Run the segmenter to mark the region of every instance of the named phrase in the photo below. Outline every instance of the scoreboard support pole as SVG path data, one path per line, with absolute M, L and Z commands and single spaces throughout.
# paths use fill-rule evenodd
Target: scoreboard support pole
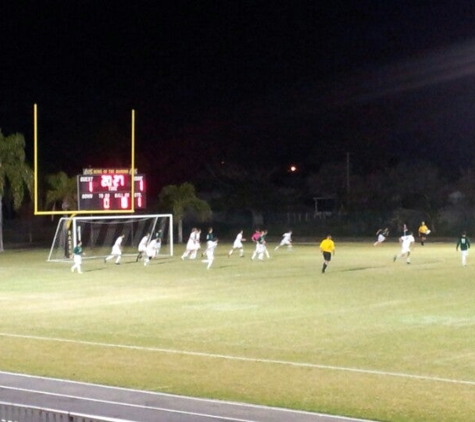
M 38 132 L 37 130 L 38 126 L 37 105 L 35 102 L 33 109 L 33 117 L 34 151 L 34 199 L 34 215 L 45 215 L 49 216 L 53 215 L 90 214 L 90 215 L 97 214 L 111 214 L 111 210 L 80 210 L 58 211 L 40 211 L 38 208 Z M 132 194 L 131 208 L 127 210 L 114 210 L 113 214 L 131 214 L 135 213 L 135 195 L 134 182 L 135 156 L 135 110 L 132 109 L 131 124 L 131 165 L 130 174 L 132 179 L 131 196 Z

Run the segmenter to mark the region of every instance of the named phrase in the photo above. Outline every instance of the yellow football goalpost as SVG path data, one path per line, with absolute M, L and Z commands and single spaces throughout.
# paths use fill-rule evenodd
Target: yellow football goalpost
M 78 210 L 56 211 L 39 210 L 38 201 L 38 109 L 37 104 L 34 104 L 33 116 L 34 124 L 34 215 L 44 215 L 48 216 L 55 215 L 72 215 L 87 214 L 91 215 L 96 214 L 111 214 L 111 210 Z M 135 167 L 135 110 L 132 109 L 131 114 L 131 156 L 130 175 L 132 179 L 131 188 L 131 208 L 126 210 L 114 210 L 112 214 L 133 214 L 135 211 L 135 185 L 134 181 Z

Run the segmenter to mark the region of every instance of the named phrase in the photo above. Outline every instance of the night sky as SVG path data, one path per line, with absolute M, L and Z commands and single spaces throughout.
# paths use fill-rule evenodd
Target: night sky
M 5 135 L 18 131 L 25 135 L 30 156 L 32 148 L 32 111 L 34 102 L 39 106 L 40 168 L 46 172 L 66 171 L 71 175 L 80 173 L 83 167 L 125 167 L 129 166 L 130 110 L 136 110 L 137 168 L 151 177 L 158 186 L 192 179 L 202 164 L 217 161 L 283 168 L 294 162 L 307 172 L 315 172 L 326 161 L 343 161 L 349 152 L 355 172 L 364 172 L 402 160 L 418 158 L 429 160 L 447 170 L 473 165 L 475 156 L 475 8 L 472 1 L 277 1 L 71 1 L 16 1 L 2 6 L 0 14 L 1 32 L 0 127 Z

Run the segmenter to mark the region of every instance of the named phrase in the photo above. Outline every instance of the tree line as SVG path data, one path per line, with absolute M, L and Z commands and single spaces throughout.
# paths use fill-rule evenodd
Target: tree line
M 389 166 L 383 165 L 374 170 L 359 173 L 350 169 L 347 162 L 326 162 L 315 172 L 283 172 L 271 164 L 256 166 L 248 163 L 244 165 L 220 160 L 206 163 L 194 180 L 162 187 L 156 200 L 151 202 L 152 212 L 172 212 L 176 219 L 179 240 L 183 240 L 183 220 L 191 209 L 196 219 L 212 219 L 211 211 L 220 212 L 245 209 L 252 213 L 308 211 L 315 207 L 314 198 L 332 198 L 329 214 L 341 216 L 353 216 L 359 225 L 369 215 L 369 230 L 373 230 L 375 224 L 397 226 L 410 219 L 428 221 L 433 232 L 441 235 L 458 230 L 475 230 L 475 170 L 471 168 L 457 169 L 449 173 L 444 173 L 433 163 L 421 160 L 405 160 Z M 3 251 L 3 222 L 5 209 L 15 211 L 32 196 L 33 182 L 33 171 L 26 161 L 24 136 L 18 133 L 5 136 L 0 130 L 0 251 Z M 48 209 L 68 211 L 77 211 L 77 193 L 76 176 L 71 177 L 62 171 L 45 176 L 44 206 Z M 361 230 L 359 234 L 365 234 L 365 230 Z

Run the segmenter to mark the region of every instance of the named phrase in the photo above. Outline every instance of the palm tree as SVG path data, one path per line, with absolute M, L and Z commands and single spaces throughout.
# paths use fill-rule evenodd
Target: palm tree
M 186 211 L 192 211 L 196 212 L 201 220 L 205 220 L 211 216 L 211 210 L 207 202 L 198 198 L 196 195 L 195 187 L 191 184 L 186 182 L 181 185 L 169 185 L 164 187 L 161 191 L 159 195 L 160 204 L 165 208 L 169 210 L 173 213 L 175 221 L 178 221 L 178 241 L 183 243 L 183 221 Z
M 63 211 L 70 210 L 77 210 L 77 182 L 76 177 L 68 177 L 67 174 L 61 171 L 61 172 L 47 176 L 46 181 L 50 188 L 46 193 L 46 207 L 52 206 L 53 212 L 56 208 L 57 204 L 61 203 L 61 208 Z
M 23 135 L 17 133 L 5 137 L 0 130 L 0 252 L 4 252 L 3 241 L 3 216 L 2 212 L 3 198 L 7 188 L 13 200 L 13 207 L 16 211 L 20 207 L 24 199 L 26 191 L 32 193 L 33 179 L 33 173 L 31 169 L 25 162 L 25 141 Z

